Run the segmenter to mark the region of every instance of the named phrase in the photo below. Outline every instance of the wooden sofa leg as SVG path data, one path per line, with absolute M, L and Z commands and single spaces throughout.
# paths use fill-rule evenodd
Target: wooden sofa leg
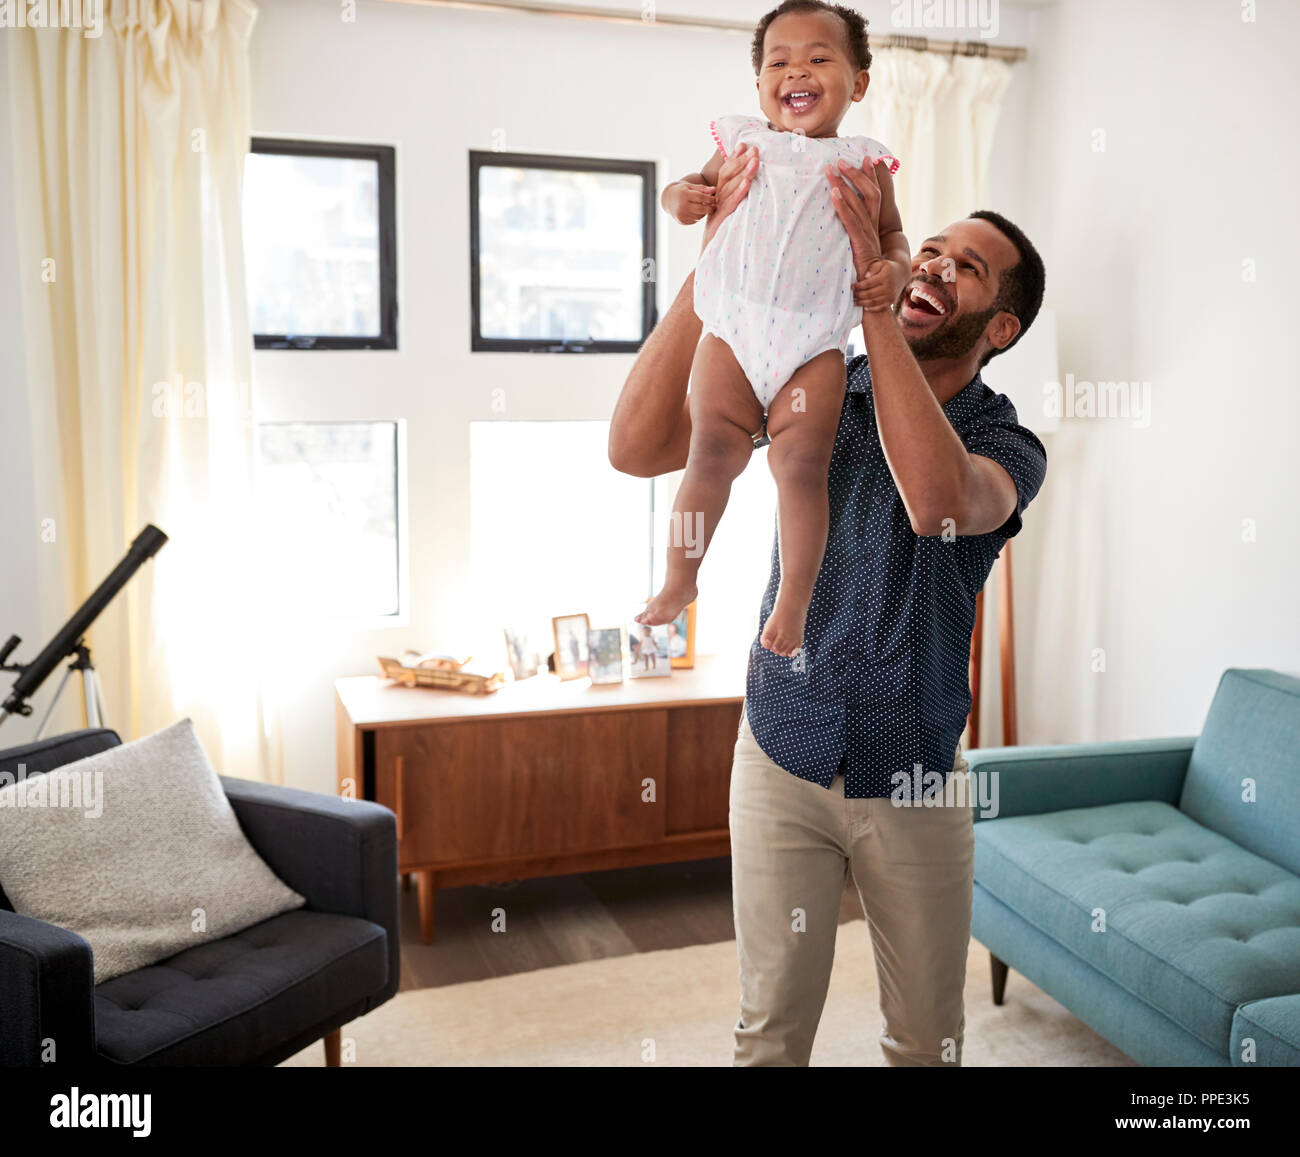
M 327 1067 L 341 1067 L 341 1028 L 337 1028 L 323 1038 L 325 1053 L 325 1062 Z
M 1005 988 L 1009 969 L 1006 964 L 990 953 L 990 957 L 992 980 L 992 997 L 994 1005 L 1001 1006 L 1004 1002 Z

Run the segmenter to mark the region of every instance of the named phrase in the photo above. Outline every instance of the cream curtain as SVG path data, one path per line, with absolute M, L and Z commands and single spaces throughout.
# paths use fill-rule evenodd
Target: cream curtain
M 109 723 L 127 740 L 151 733 L 188 714 L 215 765 L 223 773 L 279 781 L 281 760 L 278 712 L 262 676 L 260 607 L 252 573 L 254 437 L 250 392 L 252 343 L 246 305 L 241 225 L 241 185 L 249 134 L 248 49 L 258 8 L 248 0 L 108 0 L 102 37 L 90 39 L 72 30 L 12 30 L 8 35 L 22 236 L 23 292 L 39 507 L 51 513 L 44 585 L 60 621 L 99 583 L 146 522 L 156 523 L 171 539 L 95 624 L 88 636 L 104 688 Z
M 883 48 L 873 53 L 872 78 L 866 98 L 853 112 L 845 131 L 873 136 L 887 145 L 902 162 L 895 183 L 905 230 L 913 242 L 984 205 L 989 158 L 1002 101 L 1011 79 L 1011 67 L 1003 61 Z

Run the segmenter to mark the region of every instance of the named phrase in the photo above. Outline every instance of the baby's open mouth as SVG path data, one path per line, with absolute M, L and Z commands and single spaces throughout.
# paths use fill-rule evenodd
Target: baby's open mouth
M 789 92 L 781 97 L 781 102 L 786 108 L 798 113 L 804 112 L 812 108 L 815 103 L 820 99 L 820 94 L 807 90 Z

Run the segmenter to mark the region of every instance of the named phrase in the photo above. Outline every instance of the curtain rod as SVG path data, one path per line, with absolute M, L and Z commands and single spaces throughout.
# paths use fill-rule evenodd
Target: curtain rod
M 521 13 L 654 27 L 664 27 L 752 35 L 753 25 L 741 22 L 727 21 L 681 14 L 657 14 L 652 21 L 643 21 L 638 14 L 624 10 L 594 7 L 577 7 L 537 0 L 388 0 L 388 2 L 502 13 Z M 982 40 L 970 41 L 933 40 L 920 36 L 887 34 L 872 37 L 872 47 L 899 48 L 955 56 L 978 56 L 1014 63 L 1026 60 L 1028 53 L 1024 47 L 993 45 Z

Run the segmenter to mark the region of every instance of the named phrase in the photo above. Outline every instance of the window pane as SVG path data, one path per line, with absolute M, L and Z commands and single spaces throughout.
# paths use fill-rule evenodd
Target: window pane
M 394 422 L 260 424 L 259 428 L 260 466 L 258 496 L 261 519 L 261 556 L 268 599 L 296 617 L 390 616 L 399 614 L 397 455 L 397 428 Z
M 335 337 L 373 337 L 380 334 L 379 164 L 369 159 L 254 153 L 248 155 L 245 176 L 245 245 L 252 326 L 254 334 Z
M 644 179 L 638 175 L 484 165 L 479 171 L 480 334 L 481 338 L 637 342 L 643 339 L 643 284 L 641 275 L 644 241 Z
M 607 421 L 477 421 L 470 424 L 470 489 L 472 586 L 477 605 L 471 610 L 485 640 L 504 652 L 501 630 L 509 625 L 529 632 L 543 657 L 551 651 L 551 618 L 567 614 L 588 613 L 592 627 L 622 627 L 629 612 L 643 607 L 648 594 L 650 554 L 650 481 L 620 474 L 607 464 Z

